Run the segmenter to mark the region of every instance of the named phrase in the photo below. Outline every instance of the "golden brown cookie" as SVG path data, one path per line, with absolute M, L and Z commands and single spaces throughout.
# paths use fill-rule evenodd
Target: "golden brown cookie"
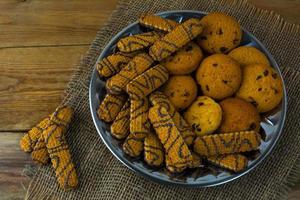
M 189 166 L 192 161 L 192 156 L 190 151 L 185 143 L 172 119 L 165 108 L 159 106 L 155 106 L 149 109 L 149 118 L 160 140 L 164 147 L 167 156 L 169 160 L 169 165 L 168 169 L 172 172 L 178 168 L 182 170 Z
M 154 62 L 152 58 L 147 54 L 145 53 L 141 53 L 134 57 L 119 73 L 107 80 L 106 84 L 106 88 L 112 93 L 121 93 L 124 91 L 126 91 L 126 87 L 128 83 L 141 74 L 149 68 L 150 68 L 153 62 Z
M 248 165 L 248 161 L 247 157 L 241 154 L 230 154 L 226 155 L 212 156 L 207 157 L 207 160 L 212 163 L 223 168 L 231 170 L 235 172 L 238 172 L 243 170 L 246 169 L 247 165 Z
M 242 31 L 240 26 L 238 22 L 232 17 L 223 13 L 218 12 L 214 12 L 207 15 L 201 19 L 201 23 L 204 27 L 203 31 L 198 38 L 198 43 L 202 49 L 209 53 L 226 53 L 239 45 L 241 41 L 242 35 Z
M 259 146 L 261 142 L 261 138 L 260 134 L 254 131 L 244 131 L 240 132 L 235 132 L 223 134 L 217 134 L 209 135 L 201 137 L 197 137 L 194 143 L 194 151 L 200 155 L 207 156 L 212 156 L 226 154 L 230 154 L 234 153 L 250 151 L 258 149 Z
M 157 65 L 149 69 L 137 77 L 128 84 L 126 90 L 128 94 L 129 94 L 131 99 L 133 99 L 137 100 L 145 97 L 165 83 L 168 80 L 169 76 L 167 69 L 162 65 Z
M 20 141 L 20 146 L 23 151 L 28 152 L 32 152 L 36 144 L 41 136 L 43 131 L 49 126 L 50 118 L 51 115 L 47 117 L 40 122 L 30 130 L 26 133 L 24 135 Z
M 241 86 L 236 95 L 241 98 L 253 104 L 257 108 L 259 112 L 266 112 L 271 110 L 277 106 L 281 102 L 283 95 L 283 87 L 282 82 L 280 77 L 277 73 L 272 67 L 261 64 L 256 64 L 254 65 L 248 65 L 243 68 L 243 80 Z
M 151 133 L 149 133 L 145 139 L 144 142 L 144 158 L 145 162 L 151 166 L 161 166 L 164 161 L 164 152 L 163 147 L 160 141 L 156 135 L 157 134 Z
M 184 118 L 192 128 L 194 132 L 196 132 L 197 136 L 201 136 L 213 133 L 219 126 L 221 122 L 222 118 L 222 110 L 219 104 L 217 103 L 212 99 L 206 96 L 200 96 L 192 104 L 187 110 L 184 114 Z
M 190 42 L 175 53 L 174 55 L 170 56 L 161 62 L 161 64 L 167 68 L 170 74 L 180 75 L 189 74 L 194 71 L 198 67 L 199 67 L 200 63 L 203 58 L 203 54 L 202 51 L 198 45 L 193 42 Z
M 165 108 L 171 117 L 173 121 L 180 133 L 184 140 L 187 145 L 191 145 L 193 142 L 196 135 L 191 129 L 191 128 L 180 114 L 181 113 L 177 112 L 175 108 L 169 100 L 166 95 L 165 95 L 161 92 L 156 91 L 149 96 L 149 99 L 152 105 L 156 105 Z
M 116 117 L 120 110 L 121 110 L 127 99 L 126 95 L 117 95 L 107 94 L 104 99 L 101 103 L 97 112 L 98 113 L 98 117 L 104 121 L 110 123 L 108 122 L 112 122 Z
M 98 62 L 96 68 L 98 72 L 101 77 L 106 77 L 106 78 L 116 74 L 117 73 L 137 54 L 137 52 L 127 53 L 118 52 L 118 53 L 113 54 L 103 59 Z
M 118 139 L 124 139 L 129 134 L 130 130 L 129 131 L 130 117 L 130 100 L 127 100 L 127 101 L 124 105 L 120 111 L 117 115 L 116 118 L 111 126 L 111 135 Z
M 242 73 L 239 64 L 228 56 L 223 54 L 214 54 L 204 59 L 201 64 L 196 73 L 196 78 L 201 87 L 202 91 L 205 95 L 210 97 L 216 100 L 219 100 L 228 97 L 232 95 L 239 89 L 242 78 Z
M 167 34 L 162 38 L 154 43 L 150 48 L 149 50 L 149 54 L 154 60 L 159 61 L 160 61 L 169 56 L 173 53 L 178 50 L 196 37 L 202 32 L 203 28 L 200 22 L 200 19 L 195 18 L 191 18 L 184 22 L 178 26 L 173 30 Z
M 244 131 L 255 130 L 253 131 L 259 132 L 260 126 L 260 116 L 257 110 L 253 105 L 242 99 L 238 98 L 229 98 L 222 100 L 220 103 L 223 113 L 222 122 L 218 132 L 222 133 L 233 132 Z
M 140 138 L 138 138 L 135 134 L 131 133 L 130 133 L 126 139 L 123 144 L 123 147 L 124 153 L 132 157 L 138 157 L 141 153 L 143 150 L 143 143 L 144 139 Z
M 144 140 L 148 135 L 150 132 L 150 124 L 148 120 L 148 105 L 149 103 L 147 98 L 144 98 L 140 100 L 131 100 L 130 111 L 130 133 L 123 144 L 123 149 L 125 153 L 132 157 L 136 157 L 140 155 L 142 153 L 144 146 Z
M 118 49 L 122 52 L 131 52 L 146 48 L 150 46 L 161 37 L 162 34 L 160 34 L 154 31 L 150 31 L 152 32 L 149 32 L 128 36 L 119 40 L 117 44 Z
M 166 83 L 163 89 L 163 92 L 168 98 L 177 110 L 182 110 L 188 107 L 195 99 L 197 95 L 197 85 L 193 78 L 191 76 L 187 75 L 179 75 L 175 76 L 171 76 L 167 82 Z
M 178 24 L 178 23 L 172 20 L 160 17 L 160 16 L 148 14 L 143 14 L 139 19 L 139 23 L 143 26 L 154 29 L 163 31 L 168 32 L 172 31 Z
M 241 46 L 229 52 L 228 56 L 237 61 L 242 67 L 247 65 L 254 64 L 259 64 L 270 65 L 268 58 L 259 50 L 257 48 L 250 46 Z

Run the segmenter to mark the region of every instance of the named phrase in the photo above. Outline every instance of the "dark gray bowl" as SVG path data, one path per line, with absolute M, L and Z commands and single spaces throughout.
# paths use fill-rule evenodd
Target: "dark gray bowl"
M 143 158 L 133 159 L 123 153 L 121 143 L 120 141 L 112 137 L 108 130 L 109 130 L 109 126 L 97 118 L 97 110 L 106 93 L 105 86 L 105 82 L 101 80 L 95 68 L 94 70 L 91 79 L 89 91 L 90 109 L 95 126 L 101 138 L 107 147 L 117 159 L 129 168 L 141 175 L 159 183 L 171 185 L 177 185 L 193 187 L 204 187 L 220 185 L 234 180 L 248 173 L 260 164 L 271 151 L 275 145 L 281 133 L 285 119 L 286 113 L 287 101 L 286 92 L 284 86 L 284 97 L 281 104 L 275 109 L 264 116 L 262 122 L 261 121 L 262 132 L 265 136 L 258 153 L 249 155 L 251 159 L 246 170 L 239 173 L 232 173 L 212 166 L 196 169 L 192 169 L 180 174 L 173 175 L 169 173 L 164 169 L 153 168 L 147 165 L 143 160 Z M 111 54 L 114 50 L 119 39 L 128 35 L 140 33 L 146 30 L 145 28 L 139 26 L 138 22 L 135 22 L 125 28 L 115 36 L 111 40 L 98 58 L 98 61 L 103 58 Z M 244 31 L 241 45 L 245 45 L 254 46 L 264 52 L 268 58 L 272 66 L 278 73 L 283 81 L 278 65 L 270 53 L 252 34 L 245 30 Z M 180 10 L 182 11 L 170 11 L 158 13 L 160 16 L 180 22 L 192 17 L 203 17 L 206 13 L 198 11 Z

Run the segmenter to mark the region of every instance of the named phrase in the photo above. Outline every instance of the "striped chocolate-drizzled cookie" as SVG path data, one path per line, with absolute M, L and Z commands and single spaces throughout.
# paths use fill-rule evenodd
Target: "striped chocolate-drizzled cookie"
M 148 14 L 143 14 L 139 19 L 139 23 L 143 26 L 154 29 L 162 31 L 168 32 L 172 31 L 175 27 L 179 25 L 180 24 L 172 20 L 163 18 L 159 16 Z
M 167 167 L 171 172 L 178 172 L 183 170 L 191 164 L 193 158 L 190 151 L 185 143 L 172 119 L 165 108 L 159 106 L 155 106 L 149 109 L 149 118 L 161 142 L 164 147 L 166 155 L 167 155 L 166 159 Z
M 156 65 L 143 73 L 130 82 L 127 86 L 127 92 L 130 96 L 131 99 L 136 99 L 134 100 L 140 99 L 145 97 L 165 83 L 168 80 L 169 76 L 167 69 L 164 66 L 160 65 Z
M 126 53 L 122 52 L 118 52 L 116 53 L 111 55 L 103 59 L 98 62 L 96 68 L 98 72 L 101 77 L 105 77 L 107 78 L 112 76 L 119 72 L 133 57 L 139 53 L 139 52 Z
M 237 154 L 231 154 L 215 156 L 211 156 L 207 157 L 207 160 L 212 163 L 218 166 L 222 167 L 226 169 L 233 170 L 231 171 L 238 172 L 244 170 L 247 166 L 248 165 L 248 161 L 247 157 L 241 154 Z
M 145 137 L 149 134 L 150 130 L 150 124 L 148 120 L 148 105 L 149 103 L 147 98 L 144 98 L 140 100 L 131 100 L 130 111 L 130 133 L 123 144 L 123 148 L 124 152 L 132 157 L 136 157 L 140 155 L 143 150 L 143 144 Z
M 144 142 L 144 159 L 146 163 L 152 166 L 161 166 L 164 160 L 164 152 L 163 147 L 160 141 L 156 135 L 152 133 L 149 133 L 145 139 Z
M 106 88 L 112 93 L 121 93 L 125 91 L 126 91 L 126 87 L 128 83 L 141 74 L 149 68 L 150 68 L 154 61 L 153 60 L 149 55 L 145 53 L 141 53 L 136 56 L 117 74 L 108 79 L 106 83 Z
M 124 139 L 129 133 L 130 115 L 130 100 L 127 100 L 127 101 L 124 105 L 121 110 L 116 117 L 116 118 L 111 126 L 111 135 L 118 139 Z
M 152 105 L 156 105 L 160 106 L 165 107 L 171 117 L 173 121 L 180 133 L 184 140 L 187 145 L 191 145 L 193 142 L 196 136 L 196 135 L 192 130 L 191 128 L 180 114 L 181 113 L 177 112 L 175 108 L 172 104 L 168 99 L 166 95 L 165 96 L 162 92 L 156 91 L 149 96 L 149 99 Z
M 202 32 L 203 28 L 202 23 L 201 25 L 200 19 L 196 18 L 191 18 L 181 24 L 174 29 L 152 45 L 149 50 L 149 54 L 154 60 L 159 61 L 160 61 L 169 56 L 176 51 L 195 38 Z
M 149 32 L 128 36 L 119 40 L 117 44 L 118 49 L 122 52 L 131 52 L 146 48 L 150 46 L 162 36 L 162 34 L 157 33 L 159 32 L 152 31 L 150 32 Z
M 42 134 L 43 130 L 45 130 L 49 125 L 50 120 L 50 116 L 48 116 L 40 122 L 30 130 L 26 133 L 24 135 L 21 139 L 20 142 L 20 146 L 23 151 L 28 152 L 32 152 L 35 146 Z
M 209 135 L 201 137 L 197 137 L 194 143 L 194 151 L 200 155 L 207 156 L 212 156 L 226 154 L 230 154 L 234 153 L 250 151 L 258 149 L 259 146 L 261 142 L 261 138 L 260 134 L 254 131 L 240 131 L 242 132 L 237 132 L 221 134 L 217 134 Z
M 59 107 L 56 111 L 52 116 L 50 120 L 51 120 L 51 125 L 48 126 L 46 130 L 43 131 L 42 135 L 44 139 L 50 159 L 51 159 L 52 165 L 55 170 L 56 176 L 60 187 L 67 190 L 76 187 L 78 183 L 78 181 L 74 165 L 72 162 L 70 152 L 64 135 L 71 120 L 73 115 L 73 111 L 71 107 L 66 106 L 64 107 Z
M 120 110 L 121 110 L 127 99 L 126 95 L 117 95 L 107 94 L 104 99 L 101 103 L 100 105 L 97 113 L 98 113 L 99 118 L 108 123 L 113 121 L 116 117 Z

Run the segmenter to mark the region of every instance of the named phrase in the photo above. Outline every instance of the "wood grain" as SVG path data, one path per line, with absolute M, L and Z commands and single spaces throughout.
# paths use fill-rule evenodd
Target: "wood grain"
M 0 7 L 1 12 L 0 17 L 0 48 L 20 46 L 18 47 L 28 46 L 53 45 L 87 44 L 91 43 L 96 33 L 103 24 L 116 6 L 117 0 L 103 0 L 99 1 L 95 0 L 66 1 L 56 0 L 47 1 L 43 0 L 0 0 Z
M 0 131 L 27 130 L 54 110 L 59 104 L 62 98 L 62 94 L 69 80 L 71 75 L 75 70 L 74 66 L 78 63 L 81 57 L 87 50 L 89 46 L 73 46 L 69 47 L 59 47 L 17 48 L 0 49 L 0 100 L 1 104 L 0 109 Z
M 1 132 L 0 135 L 0 199 L 24 199 L 24 196 L 29 183 L 29 178 L 25 176 L 23 172 L 24 166 L 29 165 L 33 165 L 29 154 L 22 152 L 19 147 L 19 141 L 24 133 L 22 132 Z

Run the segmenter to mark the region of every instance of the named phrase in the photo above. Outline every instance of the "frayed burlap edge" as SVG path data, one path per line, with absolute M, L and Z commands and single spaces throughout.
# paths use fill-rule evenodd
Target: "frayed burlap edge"
M 82 58 L 70 80 L 64 93 L 64 99 L 61 104 L 67 104 L 73 106 L 77 106 L 72 101 L 72 89 L 75 83 L 81 82 L 82 87 L 88 87 L 86 81 L 90 82 L 90 74 L 85 74 L 85 80 L 82 80 L 82 74 L 87 72 L 86 66 L 94 65 L 97 58 L 100 53 L 105 45 L 100 47 L 100 45 L 105 39 L 105 34 L 109 28 L 110 22 L 118 15 L 123 13 L 120 11 L 127 9 L 131 2 L 127 0 L 119 0 L 117 7 L 99 32 L 97 33 L 96 38 L 92 43 L 89 49 L 84 57 Z M 280 32 L 284 32 L 288 34 L 295 35 L 300 34 L 300 25 L 291 23 L 284 20 L 280 15 L 275 12 L 257 8 L 253 5 L 249 4 L 247 0 L 220 0 L 219 3 L 220 6 L 227 4 L 234 6 L 237 9 L 242 8 L 251 11 L 252 14 L 258 15 L 262 18 L 266 18 L 271 21 L 275 20 L 274 29 Z M 285 180 L 281 189 L 277 194 L 277 199 L 285 199 L 292 188 L 300 179 L 300 155 L 291 169 Z M 34 168 L 26 165 L 25 173 L 31 175 L 36 173 L 39 168 Z M 33 177 L 29 186 L 29 188 L 34 180 Z M 28 190 L 25 199 L 28 195 Z M 298 71 L 300 69 L 294 69 Z

